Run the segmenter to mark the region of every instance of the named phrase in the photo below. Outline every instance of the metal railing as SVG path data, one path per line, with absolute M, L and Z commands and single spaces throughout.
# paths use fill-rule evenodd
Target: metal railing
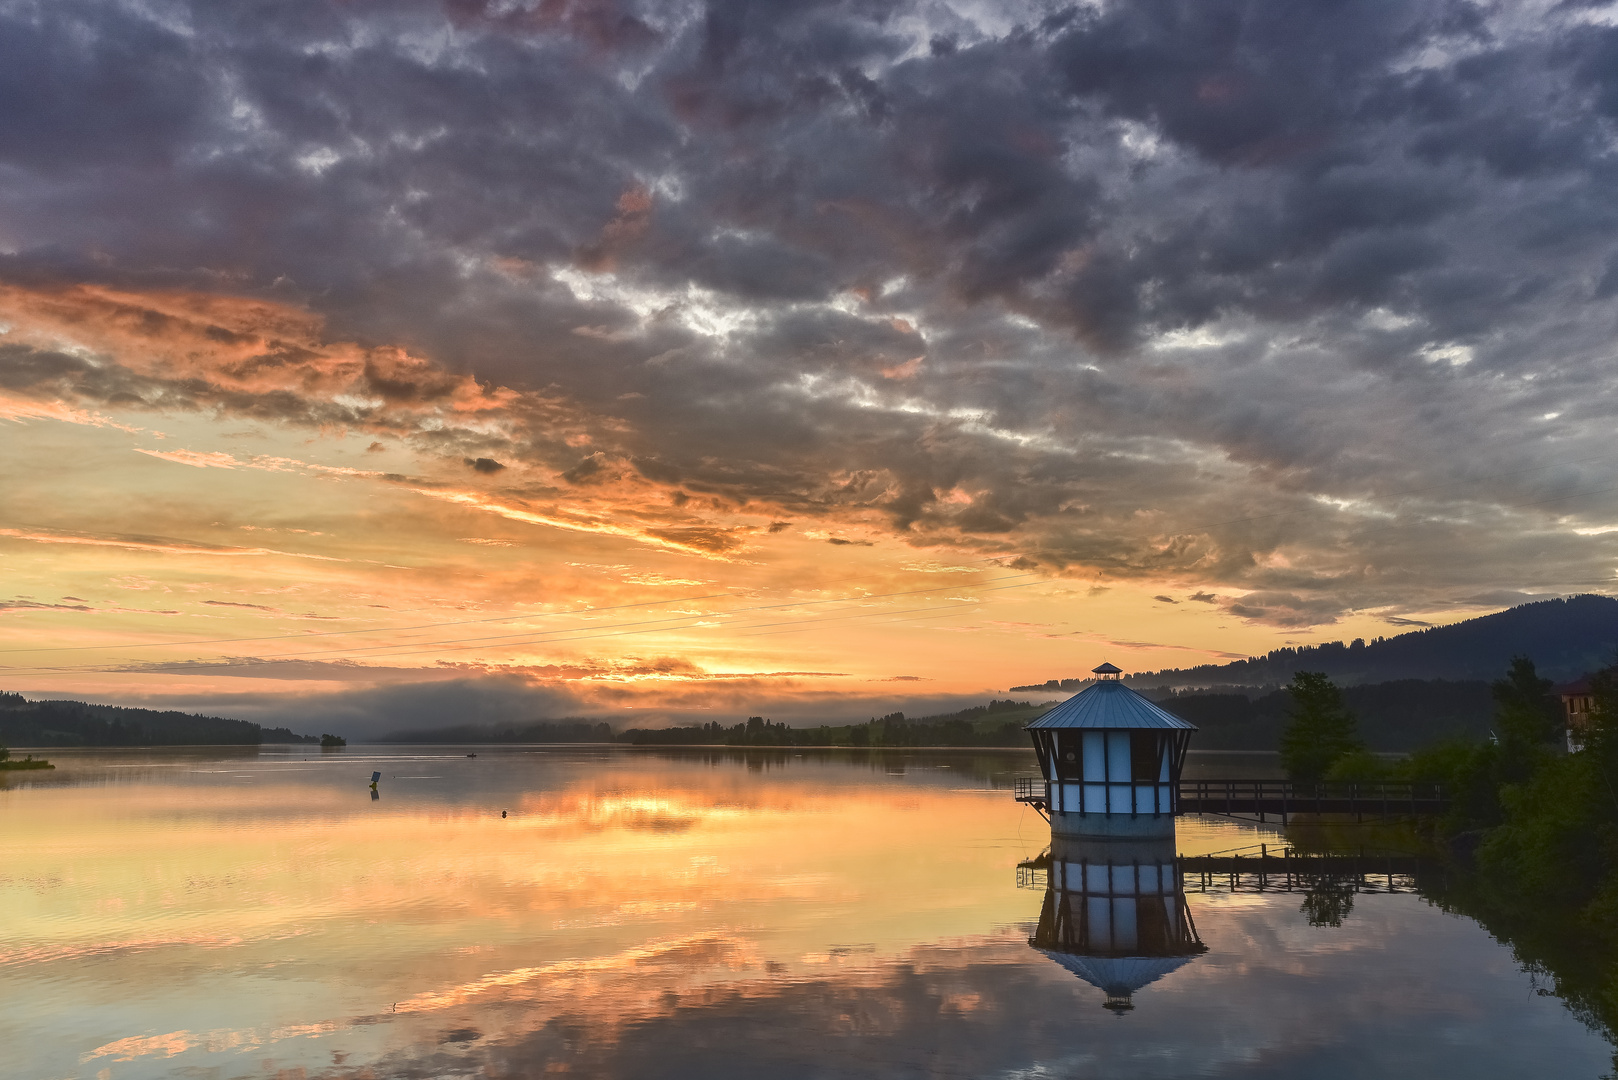
M 1017 802 L 1044 803 L 1047 797 L 1046 782 L 1042 777 L 1017 777 L 1014 781 L 1014 795 Z

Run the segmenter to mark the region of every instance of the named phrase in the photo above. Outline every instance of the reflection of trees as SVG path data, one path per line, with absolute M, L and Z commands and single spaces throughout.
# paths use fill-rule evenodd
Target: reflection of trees
M 1010 788 L 1012 779 L 1026 771 L 1035 758 L 1031 749 L 1025 746 L 1009 749 L 938 749 L 793 747 L 789 748 L 751 747 L 657 747 L 636 748 L 635 753 L 651 755 L 662 760 L 741 765 L 753 771 L 773 771 L 810 765 L 861 766 L 875 773 L 902 774 L 911 769 L 929 771 L 947 768 L 949 773 L 938 772 L 942 776 L 988 782 L 996 787 Z
M 1352 911 L 1356 888 L 1354 882 L 1326 876 L 1312 882 L 1299 908 L 1313 927 L 1339 927 Z
M 1471 918 L 1512 949 L 1515 959 L 1529 975 L 1537 993 L 1557 996 L 1580 1021 L 1612 1043 L 1618 1043 L 1618 945 L 1613 926 L 1595 926 L 1571 914 L 1563 907 L 1526 894 L 1495 874 L 1457 872 L 1439 881 L 1423 882 L 1422 895 L 1441 910 Z M 1614 1054 L 1614 1075 L 1618 1075 L 1618 1053 Z

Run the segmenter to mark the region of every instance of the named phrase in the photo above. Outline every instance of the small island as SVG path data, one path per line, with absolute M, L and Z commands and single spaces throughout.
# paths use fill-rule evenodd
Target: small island
M 21 760 L 14 760 L 10 758 L 10 750 L 4 747 L 0 747 L 0 771 L 53 769 L 56 767 L 48 761 L 43 759 L 35 759 L 30 755 Z

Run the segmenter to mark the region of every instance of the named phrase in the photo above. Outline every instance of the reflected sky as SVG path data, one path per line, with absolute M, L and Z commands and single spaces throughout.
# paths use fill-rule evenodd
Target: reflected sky
M 771 754 L 482 747 L 467 750 L 59 753 L 55 775 L 9 780 L 0 794 L 0 1037 L 10 1049 L 8 1075 L 43 1078 L 540 1076 L 1297 1077 L 1600 1076 L 1611 1051 L 1530 981 L 1480 927 L 1409 896 L 1360 896 L 1341 928 L 1310 927 L 1295 895 L 1194 894 L 1189 901 L 1207 953 L 1141 990 L 1127 1016 L 1106 1012 L 1101 993 L 1029 946 L 1043 894 L 1017 887 L 1015 866 L 1049 844 L 1048 827 L 1003 789 L 1034 762 L 1022 753 Z M 1180 822 L 1178 850 L 1195 855 L 1276 839 L 1276 833 L 1205 818 Z M 375 802 L 367 787 L 372 769 L 383 772 Z

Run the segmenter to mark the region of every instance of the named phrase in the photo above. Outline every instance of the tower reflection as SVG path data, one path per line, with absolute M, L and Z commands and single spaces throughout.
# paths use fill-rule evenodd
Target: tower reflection
M 1048 858 L 1046 890 L 1038 926 L 1028 944 L 1105 994 L 1104 1007 L 1120 1015 L 1133 1008 L 1132 995 L 1138 990 L 1186 964 L 1208 949 L 1200 940 L 1185 897 L 1173 839 L 1123 840 L 1080 839 L 1055 835 Z M 1027 867 L 1036 872 L 1041 859 Z

